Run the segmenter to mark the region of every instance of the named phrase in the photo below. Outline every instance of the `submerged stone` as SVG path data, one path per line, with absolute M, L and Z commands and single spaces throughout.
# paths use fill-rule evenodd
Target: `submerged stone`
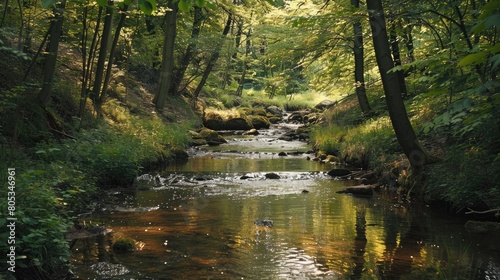
M 333 177 L 337 177 L 344 176 L 351 174 L 351 171 L 346 169 L 331 169 L 327 174 Z
M 278 174 L 274 173 L 269 173 L 265 174 L 265 177 L 268 179 L 279 179 L 281 178 Z
M 261 226 L 268 227 L 270 228 L 273 227 L 273 221 L 271 220 L 258 220 L 253 223 L 257 226 Z

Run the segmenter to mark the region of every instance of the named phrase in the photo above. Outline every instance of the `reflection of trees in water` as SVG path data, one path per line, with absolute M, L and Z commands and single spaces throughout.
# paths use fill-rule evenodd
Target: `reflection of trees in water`
M 355 228 L 356 234 L 354 240 L 354 250 L 351 258 L 354 263 L 353 273 L 352 271 L 351 279 L 360 279 L 362 274 L 365 262 L 364 255 L 367 242 L 366 233 L 366 209 L 365 205 L 360 205 L 356 210 L 356 217 Z
M 385 210 L 384 217 L 386 220 L 384 229 L 386 233 L 385 240 L 386 249 L 384 262 L 378 265 L 381 279 L 399 279 L 405 275 L 410 275 L 414 258 L 419 257 L 421 248 L 422 239 L 428 239 L 428 233 L 423 221 L 415 217 L 415 211 L 405 211 L 403 216 L 397 215 L 393 215 L 394 208 Z M 407 231 L 403 226 L 408 223 Z M 398 235 L 399 237 L 399 245 L 398 242 Z

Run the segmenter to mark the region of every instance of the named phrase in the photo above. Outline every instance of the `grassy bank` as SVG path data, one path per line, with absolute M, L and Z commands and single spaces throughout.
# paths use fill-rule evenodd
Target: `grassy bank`
M 500 198 L 494 194 L 499 192 L 500 172 L 500 133 L 498 123 L 498 110 L 488 100 L 476 99 L 470 95 L 459 96 L 454 103 L 449 103 L 440 95 L 425 94 L 414 98 L 407 98 L 406 103 L 411 121 L 422 142 L 428 151 L 439 160 L 435 163 L 428 165 L 417 176 L 413 176 L 412 171 L 397 142 L 389 119 L 385 109 L 385 100 L 380 96 L 371 98 L 372 106 L 372 115 L 363 119 L 355 96 L 351 96 L 325 114 L 326 123 L 313 128 L 311 136 L 312 142 L 316 149 L 342 158 L 350 165 L 377 170 L 388 184 L 399 188 L 405 193 L 411 190 L 414 198 L 438 205 L 445 206 L 457 212 L 462 212 L 468 208 L 485 210 L 500 208 Z
M 15 230 L 16 276 L 20 279 L 63 279 L 67 276 L 70 251 L 66 237 L 67 229 L 81 213 L 93 211 L 100 200 L 101 193 L 109 188 L 130 186 L 136 176 L 146 169 L 175 159 L 179 151 L 187 147 L 190 142 L 187 130 L 200 125 L 199 118 L 182 98 L 169 99 L 168 113 L 160 116 L 141 102 L 138 97 L 152 98 L 150 95 L 122 96 L 117 92 L 103 105 L 103 117 L 98 117 L 88 111 L 83 118 L 64 117 L 76 115 L 77 102 L 63 90 L 78 91 L 69 84 L 57 87 L 51 111 L 41 109 L 28 99 L 29 93 L 27 88 L 19 88 L 19 92 L 7 92 L 3 102 L 12 106 L 1 106 L 0 168 L 2 181 L 6 183 L 9 175 L 15 184 L 11 194 L 15 194 L 15 209 L 12 213 L 17 222 Z M 8 206 L 7 199 L 1 199 L 0 204 L 3 215 Z M 1 240 L 8 240 L 10 232 L 2 231 L 0 235 Z M 4 262 L 1 267 L 1 272 L 6 275 L 8 265 Z M 1 246 L 3 253 L 8 251 L 7 243 L 3 242 Z M 5 228 L 7 220 L 1 219 L 0 226 Z M 4 188 L 1 197 L 6 198 L 8 189 Z M 15 168 L 14 174 L 8 174 L 9 168 Z M 170 120 L 170 116 L 176 116 L 176 121 Z

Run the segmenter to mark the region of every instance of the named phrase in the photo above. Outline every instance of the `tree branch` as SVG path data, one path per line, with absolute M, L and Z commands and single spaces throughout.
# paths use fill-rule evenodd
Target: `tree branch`
M 467 214 L 486 214 L 494 212 L 496 212 L 500 213 L 500 208 L 492 209 L 484 211 L 476 211 L 469 208 L 467 209 L 470 211 L 464 213 Z

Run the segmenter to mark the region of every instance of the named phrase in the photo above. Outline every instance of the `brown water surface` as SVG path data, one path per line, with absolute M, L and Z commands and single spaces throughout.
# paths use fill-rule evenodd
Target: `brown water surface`
M 308 151 L 305 142 L 281 142 L 278 131 L 273 134 L 246 138 L 228 136 L 230 142 L 224 146 L 193 151 L 191 159 L 186 163 L 169 166 L 162 170 L 139 177 L 137 183 L 144 190 L 109 193 L 111 204 L 101 212 L 85 219 L 86 223 L 101 224 L 113 230 L 109 236 L 77 241 L 72 256 L 75 272 L 81 279 L 500 279 L 500 239 L 495 235 L 481 235 L 468 233 L 464 228 L 464 221 L 434 212 L 424 205 L 398 202 L 396 198 L 389 195 L 377 194 L 367 199 L 336 193 L 347 185 L 358 184 L 354 181 L 338 181 L 324 173 L 334 167 L 306 160 L 307 153 L 278 157 L 277 151 Z M 124 236 L 138 240 L 138 250 L 131 253 L 115 253 L 110 249 L 111 241 Z M 252 142 L 274 143 L 264 152 L 255 150 Z M 273 220 L 273 227 L 258 226 L 253 223 L 260 220 Z M 281 179 L 266 179 L 267 172 L 275 172 Z

